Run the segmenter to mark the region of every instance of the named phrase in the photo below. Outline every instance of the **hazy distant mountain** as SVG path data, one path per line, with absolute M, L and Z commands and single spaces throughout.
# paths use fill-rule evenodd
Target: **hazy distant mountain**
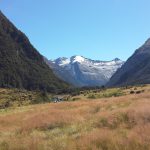
M 111 61 L 100 61 L 88 59 L 81 56 L 73 56 L 70 58 L 66 58 L 64 57 L 53 60 L 47 61 L 47 63 L 54 71 L 56 75 L 65 81 L 79 87 L 84 86 L 98 86 L 105 85 L 116 71 L 117 69 L 121 67 L 124 62 L 117 58 Z
M 61 89 L 66 87 L 68 85 L 62 81 L 55 76 L 52 71 L 47 65 L 44 61 L 42 56 L 39 53 L 30 43 L 27 37 L 20 31 L 0 12 L 0 87 L 8 87 L 23 88 L 33 90 L 37 89 L 44 90 L 53 91 L 57 89 Z
M 130 85 L 141 84 L 145 84 L 150 83 L 150 39 L 148 39 L 145 43 L 145 44 L 135 51 L 135 52 L 119 70 L 115 73 L 111 79 L 108 84 L 108 86 L 123 86 Z

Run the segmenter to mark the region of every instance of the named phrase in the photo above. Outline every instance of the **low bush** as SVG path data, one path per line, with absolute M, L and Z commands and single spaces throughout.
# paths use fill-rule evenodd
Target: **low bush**
M 135 94 L 135 91 L 130 91 L 130 94 Z

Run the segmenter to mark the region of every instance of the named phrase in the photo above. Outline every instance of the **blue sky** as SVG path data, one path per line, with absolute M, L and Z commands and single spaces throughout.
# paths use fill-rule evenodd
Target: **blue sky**
M 52 59 L 59 57 L 64 56 L 68 57 L 74 55 L 81 55 L 89 58 L 101 60 L 110 60 L 116 57 L 126 60 L 130 55 L 150 37 L 150 18 L 149 20 L 150 10 L 149 8 L 150 4 L 150 0 L 0 0 L 0 8 L 5 15 L 21 30 L 28 36 L 32 44 L 39 50 L 41 54 L 45 55 L 47 58 Z

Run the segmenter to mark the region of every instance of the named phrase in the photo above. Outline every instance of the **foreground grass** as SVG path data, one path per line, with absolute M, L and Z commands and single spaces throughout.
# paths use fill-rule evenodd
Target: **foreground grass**
M 132 94 L 119 97 L 104 98 L 92 100 L 86 100 L 85 98 L 74 102 L 68 102 L 43 104 L 33 105 L 16 108 L 11 108 L 0 111 L 0 150 L 149 150 L 150 148 L 150 100 L 149 102 L 150 97 L 149 88 L 144 93 L 138 94 Z

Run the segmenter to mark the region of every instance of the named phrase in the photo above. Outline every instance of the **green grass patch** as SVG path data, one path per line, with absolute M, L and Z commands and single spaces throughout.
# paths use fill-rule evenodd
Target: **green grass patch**
M 104 98 L 115 97 L 123 96 L 124 94 L 123 90 L 119 89 L 120 88 L 117 88 L 113 89 L 109 89 L 103 90 L 97 93 L 92 93 L 94 92 L 89 93 L 87 98 L 92 99 Z

